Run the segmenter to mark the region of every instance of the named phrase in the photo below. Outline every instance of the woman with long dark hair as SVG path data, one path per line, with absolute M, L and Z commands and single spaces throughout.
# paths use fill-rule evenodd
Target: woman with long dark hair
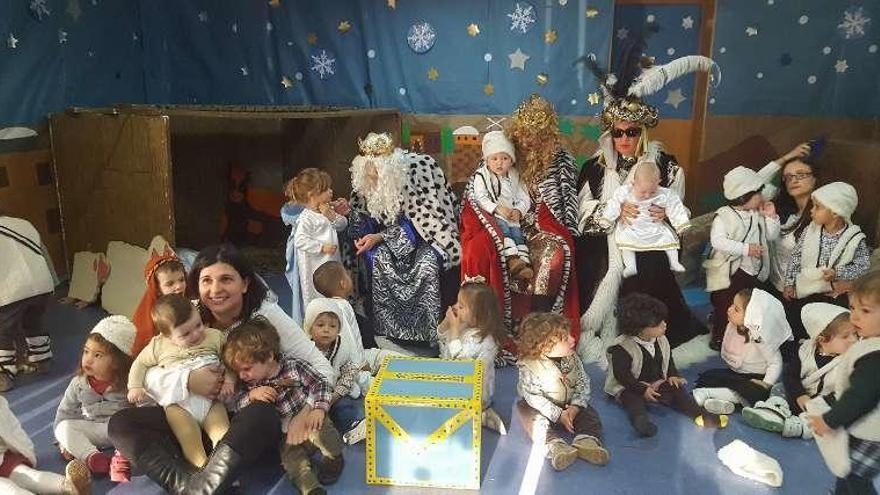
M 226 492 L 245 466 L 251 465 L 264 455 L 277 447 L 281 436 L 280 418 L 274 404 L 257 402 L 242 409 L 232 417 L 229 431 L 212 452 L 206 465 L 199 471 L 185 460 L 160 407 L 144 407 L 124 409 L 110 418 L 109 435 L 116 448 L 137 467 L 172 494 L 209 494 Z M 308 362 L 332 384 L 334 377 L 333 368 L 302 330 L 278 305 L 267 298 L 268 289 L 260 281 L 247 258 L 230 244 L 207 247 L 198 254 L 188 278 L 188 289 L 197 300 L 196 304 L 206 325 L 227 333 L 252 317 L 262 316 L 278 330 L 282 351 L 286 354 Z M 163 390 L 165 395 L 175 390 L 184 391 L 213 398 L 217 396 L 223 376 L 222 369 L 204 368 L 183 375 L 155 367 L 147 374 L 146 389 Z

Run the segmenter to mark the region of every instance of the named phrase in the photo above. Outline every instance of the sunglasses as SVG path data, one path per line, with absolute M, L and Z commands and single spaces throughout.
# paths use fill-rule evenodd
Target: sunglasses
M 631 127 L 633 128 L 624 129 L 614 128 L 610 131 L 613 138 L 620 138 L 624 136 L 631 137 L 635 138 L 640 136 L 642 132 L 641 128 L 637 127 Z

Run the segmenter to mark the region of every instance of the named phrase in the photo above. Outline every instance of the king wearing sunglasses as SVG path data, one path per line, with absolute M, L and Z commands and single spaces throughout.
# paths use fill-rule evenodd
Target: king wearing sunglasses
M 630 181 L 637 161 L 650 158 L 660 170 L 660 185 L 684 200 L 685 175 L 674 156 L 664 151 L 661 143 L 649 140 L 648 131 L 658 124 L 658 110 L 641 99 L 659 90 L 672 79 L 697 70 L 707 71 L 717 67 L 712 60 L 705 57 L 688 57 L 654 68 L 644 59 L 627 60 L 625 55 L 617 74 L 608 74 L 587 57 L 586 63 L 599 80 L 604 97 L 603 110 L 599 117 L 604 130 L 596 154 L 583 165 L 578 180 L 578 226 L 579 236 L 576 240 L 576 261 L 582 308 L 587 309 L 582 322 L 582 357 L 587 361 L 604 362 L 606 349 L 618 335 L 615 308 L 619 297 L 631 292 L 647 293 L 661 300 L 669 310 L 668 337 L 672 347 L 708 330 L 692 314 L 685 302 L 665 254 L 661 251 L 642 251 L 635 253 L 639 274 L 622 280 L 623 264 L 619 249 L 606 224 L 600 224 L 606 204 L 618 187 Z M 640 212 L 635 203 L 623 203 L 619 221 L 628 222 Z M 658 222 L 666 221 L 666 210 L 654 204 L 647 212 Z M 643 50 L 633 49 L 622 52 L 640 54 Z

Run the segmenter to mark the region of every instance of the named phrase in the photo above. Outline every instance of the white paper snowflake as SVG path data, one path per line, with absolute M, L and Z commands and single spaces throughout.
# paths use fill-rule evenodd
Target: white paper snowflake
M 316 72 L 322 80 L 335 74 L 334 70 L 335 58 L 330 57 L 326 51 L 322 49 L 319 56 L 311 55 L 313 63 L 310 69 Z
M 537 19 L 536 18 L 535 10 L 533 6 L 523 2 L 516 2 L 514 12 L 506 14 L 511 19 L 510 31 L 518 31 L 523 34 L 529 31 Z
M 44 16 L 49 17 L 51 13 L 47 5 L 47 0 L 31 0 L 29 6 L 30 12 L 38 19 L 36 20 L 42 21 Z
M 412 25 L 409 29 L 407 39 L 409 47 L 415 52 L 420 54 L 429 51 L 434 45 L 436 38 L 436 32 L 429 22 L 420 22 Z
M 844 16 L 841 22 L 837 27 L 845 39 L 854 39 L 862 37 L 866 34 L 867 26 L 872 19 L 866 16 L 862 7 L 853 7 L 844 11 Z

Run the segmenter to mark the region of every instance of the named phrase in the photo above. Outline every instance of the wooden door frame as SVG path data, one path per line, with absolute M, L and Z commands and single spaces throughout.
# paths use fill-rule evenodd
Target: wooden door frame
M 701 158 L 705 136 L 705 126 L 708 109 L 708 75 L 703 72 L 697 72 L 696 77 L 692 111 L 693 131 L 692 141 L 690 147 L 691 166 L 688 172 L 692 177 L 686 181 L 686 187 L 690 188 L 698 183 L 695 176 L 699 175 L 700 167 L 696 166 Z M 613 0 L 614 6 L 621 5 L 700 5 L 701 11 L 700 36 L 698 54 L 707 57 L 711 57 L 714 32 L 717 0 Z M 687 197 L 695 197 L 692 191 Z

